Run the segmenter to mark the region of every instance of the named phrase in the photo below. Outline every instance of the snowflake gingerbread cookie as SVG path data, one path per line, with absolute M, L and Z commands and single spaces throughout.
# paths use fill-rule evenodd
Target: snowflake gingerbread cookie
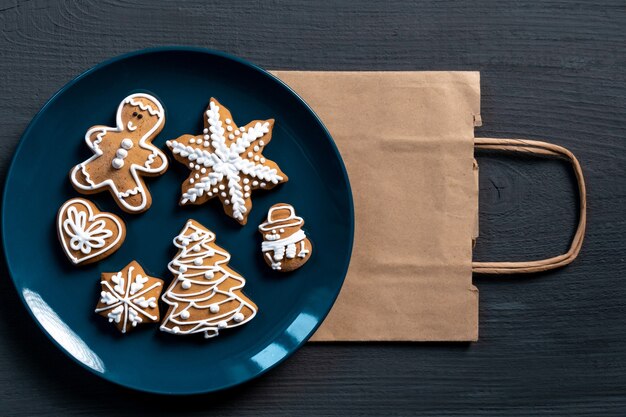
M 102 273 L 100 299 L 96 307 L 95 312 L 106 318 L 112 323 L 123 333 L 133 329 L 140 323 L 154 323 L 160 320 L 158 300 L 163 288 L 163 280 L 148 276 L 138 262 L 133 261 L 117 273 Z
M 212 97 L 209 106 L 204 114 L 204 127 L 203 134 L 197 135 L 188 134 L 166 142 L 176 160 L 188 166 L 192 172 L 182 185 L 181 205 L 193 204 L 198 205 L 216 197 L 221 201 L 225 212 L 241 224 L 245 225 L 252 206 L 252 191 L 258 189 L 270 189 L 288 180 L 287 175 L 282 172 L 276 163 L 263 157 L 263 151 L 271 139 L 274 120 L 255 120 L 239 128 L 232 118 L 231 112 Z
M 81 198 L 73 198 L 64 203 L 57 213 L 57 228 L 58 236 L 64 251 L 69 260 L 75 265 L 96 262 L 107 257 L 116 251 L 124 242 L 126 231 L 124 222 L 117 216 L 111 213 L 100 211 L 91 201 Z
M 127 96 L 119 105 L 116 118 L 117 127 L 94 126 L 85 133 L 85 142 L 95 155 L 75 166 L 70 173 L 71 182 L 77 191 L 86 194 L 91 194 L 109 190 L 121 209 L 130 213 L 138 213 L 147 210 L 151 204 L 151 196 L 144 181 L 143 176 L 157 176 L 163 174 L 169 165 L 164 153 L 152 144 L 152 140 L 162 131 L 165 121 L 165 114 L 161 103 L 151 95 L 140 93 Z
M 274 270 L 285 272 L 293 271 L 306 263 L 309 259 L 312 253 L 312 245 L 302 228 L 304 221 L 301 217 L 296 216 L 295 210 L 291 205 L 283 203 L 279 203 L 272 206 L 268 213 L 266 221 L 259 226 L 259 232 L 263 235 L 262 250 L 265 262 Z
M 174 244 L 179 250 L 174 259 L 169 263 L 168 268 L 176 277 L 162 297 L 163 301 L 170 306 L 160 327 L 162 331 L 179 335 L 202 333 L 206 339 L 217 336 L 221 330 L 243 325 L 255 317 L 258 307 L 241 291 L 245 284 L 245 279 L 229 267 L 230 254 L 215 244 L 215 234 L 194 220 L 189 220 L 181 232 L 174 240 Z

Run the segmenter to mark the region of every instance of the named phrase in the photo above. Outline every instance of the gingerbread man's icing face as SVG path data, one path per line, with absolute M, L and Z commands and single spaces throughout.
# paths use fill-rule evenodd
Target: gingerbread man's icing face
M 119 123 L 122 127 L 122 129 L 139 134 L 145 134 L 157 124 L 160 122 L 159 108 L 155 103 L 148 99 L 143 97 L 135 97 L 133 98 L 127 98 L 123 103 L 119 110 Z

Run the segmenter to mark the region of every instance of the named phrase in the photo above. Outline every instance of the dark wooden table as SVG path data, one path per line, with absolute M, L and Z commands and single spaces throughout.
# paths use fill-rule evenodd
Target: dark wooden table
M 626 415 L 626 4 L 622 1 L 443 1 L 421 2 L 379 1 L 249 1 L 225 2 L 181 1 L 173 2 L 1 0 L 0 5 L 0 179 L 3 184 L 11 156 L 26 125 L 43 103 L 70 79 L 100 61 L 128 51 L 165 44 L 197 45 L 227 51 L 271 69 L 339 70 L 480 70 L 482 75 L 482 114 L 484 125 L 478 136 L 543 138 L 570 148 L 579 158 L 585 170 L 589 197 L 588 232 L 580 259 L 562 270 L 530 276 L 474 277 L 480 292 L 480 342 L 472 344 L 309 344 L 281 366 L 260 379 L 224 393 L 183 398 L 166 398 L 133 392 L 105 382 L 76 366 L 46 339 L 26 313 L 12 285 L 3 261 L 0 282 L 0 416 L 155 415 L 181 411 L 194 415 L 493 415 Z M 551 160 L 484 155 L 481 162 L 481 237 L 474 256 L 481 260 L 519 260 L 558 254 L 566 248 L 576 221 L 576 193 L 567 164 Z

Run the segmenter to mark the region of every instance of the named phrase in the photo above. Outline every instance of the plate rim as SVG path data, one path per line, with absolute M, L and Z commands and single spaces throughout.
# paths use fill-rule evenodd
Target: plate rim
M 2 195 L 2 248 L 6 266 L 13 285 L 24 307 L 32 319 L 47 338 L 70 359 L 91 373 L 115 385 L 147 393 L 174 396 L 197 395 L 218 392 L 244 384 L 261 376 L 278 366 L 288 359 L 304 345 L 322 324 L 330 312 L 336 301 L 346 278 L 354 247 L 355 223 L 354 198 L 346 166 L 335 142 L 327 128 L 320 118 L 304 99 L 284 82 L 270 72 L 255 64 L 226 52 L 203 47 L 174 45 L 169 45 L 136 50 L 112 57 L 100 62 L 84 71 L 65 84 L 46 100 L 30 121 L 21 136 L 11 158 L 5 179 Z M 233 61 L 266 77 L 275 83 L 277 87 L 285 90 L 296 98 L 313 117 L 322 130 L 340 163 L 341 173 L 348 191 L 349 227 L 350 237 L 348 247 L 348 255 L 344 261 L 343 272 L 338 291 L 334 295 L 330 308 L 322 315 L 316 324 L 287 354 L 270 365 L 251 373 L 247 374 L 245 378 L 236 382 L 224 384 L 214 389 L 203 388 L 178 392 L 148 388 L 137 385 L 125 383 L 108 377 L 106 373 L 100 373 L 79 361 L 62 346 L 43 326 L 40 320 L 36 318 L 25 299 L 23 293 L 18 286 L 7 251 L 7 242 L 10 238 L 6 235 L 7 225 L 6 209 L 9 197 L 7 191 L 7 186 L 13 179 L 17 157 L 24 143 L 24 138 L 29 134 L 38 120 L 55 100 L 67 90 L 71 88 L 83 78 L 105 67 L 120 61 L 139 56 L 164 52 L 177 52 L 198 53 L 215 56 Z

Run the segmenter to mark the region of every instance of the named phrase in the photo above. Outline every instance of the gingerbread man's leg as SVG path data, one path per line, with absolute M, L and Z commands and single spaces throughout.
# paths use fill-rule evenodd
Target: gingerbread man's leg
M 124 209 L 134 212 L 140 211 L 149 206 L 150 203 L 145 184 L 143 180 L 135 174 L 133 178 L 122 183 L 125 185 L 125 189 L 121 189 L 116 185 L 112 190 L 114 196 L 117 200 L 119 205 Z M 128 186 L 133 183 L 135 185 Z

